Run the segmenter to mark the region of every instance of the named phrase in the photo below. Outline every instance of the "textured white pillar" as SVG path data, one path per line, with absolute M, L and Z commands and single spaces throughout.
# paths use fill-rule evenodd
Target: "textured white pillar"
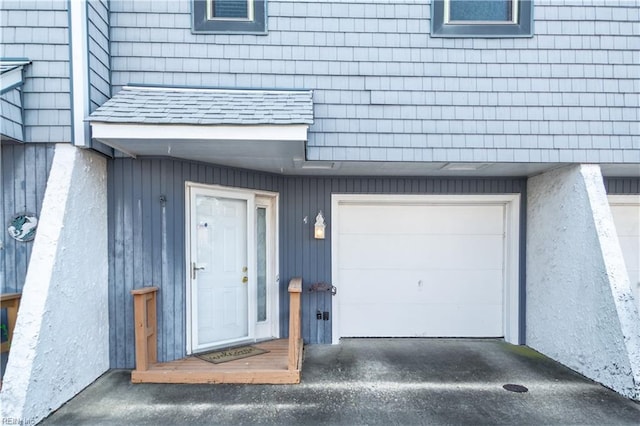
M 575 165 L 548 172 L 530 179 L 528 183 L 527 240 L 527 306 L 526 341 L 529 346 L 594 380 L 630 398 L 640 400 L 640 317 L 632 298 L 630 285 L 599 167 L 595 165 Z
M 43 203 L 36 236 L 30 261 L 0 397 L 1 417 L 21 420 L 25 422 L 37 422 L 75 395 L 109 368 L 108 296 L 107 195 L 106 160 L 98 154 L 76 148 L 68 144 L 58 144 L 56 149 Z

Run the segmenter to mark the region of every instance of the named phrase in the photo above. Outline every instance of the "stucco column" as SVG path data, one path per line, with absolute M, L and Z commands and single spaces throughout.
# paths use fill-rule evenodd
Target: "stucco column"
M 34 424 L 67 401 L 109 368 L 108 295 L 107 197 L 106 160 L 96 153 L 76 148 L 68 144 L 58 144 L 56 149 L 44 199 L 37 232 L 23 290 L 22 298 L 0 397 L 1 417 L 22 421 L 22 424 Z
M 527 344 L 537 350 L 588 377 L 633 399 L 640 399 L 640 317 L 632 298 L 632 292 L 608 202 L 599 165 L 572 165 L 531 178 L 528 183 L 527 238 Z

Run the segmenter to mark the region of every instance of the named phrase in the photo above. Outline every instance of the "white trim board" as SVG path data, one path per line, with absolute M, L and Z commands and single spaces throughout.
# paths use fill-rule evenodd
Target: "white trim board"
M 157 124 L 140 124 L 91 122 L 94 138 L 106 144 L 112 144 L 113 147 L 118 148 L 114 143 L 126 148 L 126 141 L 131 140 L 186 140 L 234 140 L 263 141 L 307 141 L 308 125 L 219 125 Z
M 75 145 L 81 147 L 88 147 L 90 144 L 90 131 L 89 124 L 84 120 L 89 114 L 89 79 L 87 27 L 87 3 L 73 0 L 69 1 L 71 66 L 71 74 L 72 118 L 73 136 L 72 140 Z
M 332 329 L 332 343 L 337 345 L 341 336 L 339 328 L 340 320 L 339 304 L 340 288 L 338 267 L 339 251 L 339 236 L 340 206 L 345 205 L 427 205 L 502 205 L 505 209 L 504 225 L 505 233 L 504 266 L 504 322 L 504 338 L 508 343 L 519 344 L 519 315 L 520 311 L 519 300 L 519 247 L 520 231 L 519 227 L 520 203 L 520 194 L 438 195 L 407 195 L 385 194 L 332 194 L 331 234 L 332 242 L 332 282 L 338 289 L 336 296 L 332 298 L 332 310 L 333 314 Z

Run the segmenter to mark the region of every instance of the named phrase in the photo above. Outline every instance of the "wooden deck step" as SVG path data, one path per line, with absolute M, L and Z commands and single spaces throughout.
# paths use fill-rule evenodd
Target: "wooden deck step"
M 136 370 L 132 371 L 132 383 L 216 383 L 293 384 L 300 382 L 300 373 L 302 350 L 300 350 L 298 368 L 294 370 L 288 370 L 288 339 L 280 339 L 256 344 L 253 345 L 270 352 L 259 355 L 218 364 L 208 362 L 193 356 L 170 362 L 150 364 L 147 370 L 142 371 Z

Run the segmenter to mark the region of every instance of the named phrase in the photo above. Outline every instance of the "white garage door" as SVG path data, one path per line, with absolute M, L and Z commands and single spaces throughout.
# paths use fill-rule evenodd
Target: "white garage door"
M 504 335 L 503 324 L 504 309 L 505 205 L 444 205 L 372 204 L 339 204 L 338 223 L 334 225 L 337 236 L 337 270 L 339 322 L 340 337 L 377 337 L 390 336 L 401 337 L 498 337 Z
M 639 308 L 640 308 L 640 197 L 636 195 L 630 196 L 614 196 L 610 197 L 612 213 L 629 277 L 632 289 Z

